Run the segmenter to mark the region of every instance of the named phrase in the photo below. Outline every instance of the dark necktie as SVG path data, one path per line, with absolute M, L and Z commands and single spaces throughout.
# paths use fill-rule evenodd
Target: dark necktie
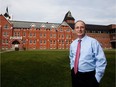
M 78 66 L 80 54 L 81 42 L 81 40 L 78 40 L 78 42 L 76 54 L 74 65 L 74 73 L 76 74 L 78 70 Z

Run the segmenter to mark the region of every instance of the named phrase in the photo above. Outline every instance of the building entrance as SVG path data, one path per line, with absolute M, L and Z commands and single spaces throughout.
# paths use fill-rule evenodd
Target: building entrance
M 12 42 L 12 49 L 19 49 L 19 43 L 20 45 L 19 41 L 16 40 Z

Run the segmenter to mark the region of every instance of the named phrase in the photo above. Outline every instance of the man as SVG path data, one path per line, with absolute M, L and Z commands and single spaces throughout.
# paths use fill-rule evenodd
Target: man
M 103 76 L 107 63 L 103 50 L 101 46 L 97 40 L 93 38 L 86 35 L 86 26 L 84 22 L 80 20 L 75 23 L 75 31 L 77 35 L 77 39 L 72 42 L 70 46 L 70 56 L 69 54 L 70 62 L 71 69 L 72 83 L 72 87 L 99 87 L 99 85 L 100 81 Z

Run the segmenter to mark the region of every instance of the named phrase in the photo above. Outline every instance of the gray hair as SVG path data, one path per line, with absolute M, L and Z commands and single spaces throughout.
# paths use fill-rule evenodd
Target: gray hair
M 75 22 L 75 24 L 79 22 L 82 22 L 85 26 L 86 28 L 86 25 L 84 21 L 80 20 L 79 20 Z

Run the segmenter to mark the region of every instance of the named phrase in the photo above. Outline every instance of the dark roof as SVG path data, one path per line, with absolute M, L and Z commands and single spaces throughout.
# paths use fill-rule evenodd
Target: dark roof
M 51 29 L 51 27 L 53 27 L 57 28 L 60 24 L 61 23 L 55 23 L 41 22 L 35 22 L 21 21 L 9 21 L 13 24 L 13 28 L 29 28 L 33 25 L 37 28 L 41 28 L 43 26 L 47 28 Z
M 89 30 L 109 30 L 108 26 L 102 25 L 96 25 L 90 24 L 86 24 L 86 29 Z
M 61 23 L 55 23 L 41 22 L 35 22 L 21 21 L 11 21 L 11 20 L 9 21 L 13 24 L 13 28 L 29 28 L 33 25 L 37 28 L 41 28 L 43 26 L 46 28 L 51 29 L 52 27 L 56 28 L 61 25 L 68 26 L 70 26 L 73 30 L 74 28 L 74 24 L 69 24 L 65 22 L 65 21 L 60 24 Z M 109 27 L 104 25 L 98 25 L 86 24 L 86 29 L 89 30 L 109 30 Z
M 65 16 L 63 21 L 70 20 L 75 20 L 72 16 L 71 12 L 69 11 L 68 11 Z
M 60 24 L 64 26 L 69 26 L 65 21 Z
M 69 23 L 69 25 L 73 30 L 74 28 L 74 24 Z
M 10 20 L 10 17 L 8 13 L 5 13 L 4 16 L 9 18 Z
M 86 30 L 109 30 L 108 26 L 102 25 L 96 25 L 90 24 L 86 24 Z M 76 24 L 69 24 L 69 26 L 73 29 L 74 29 L 74 25 Z
M 8 12 L 8 8 L 7 6 L 6 11 L 4 15 L 5 17 L 10 19 L 11 18 Z

